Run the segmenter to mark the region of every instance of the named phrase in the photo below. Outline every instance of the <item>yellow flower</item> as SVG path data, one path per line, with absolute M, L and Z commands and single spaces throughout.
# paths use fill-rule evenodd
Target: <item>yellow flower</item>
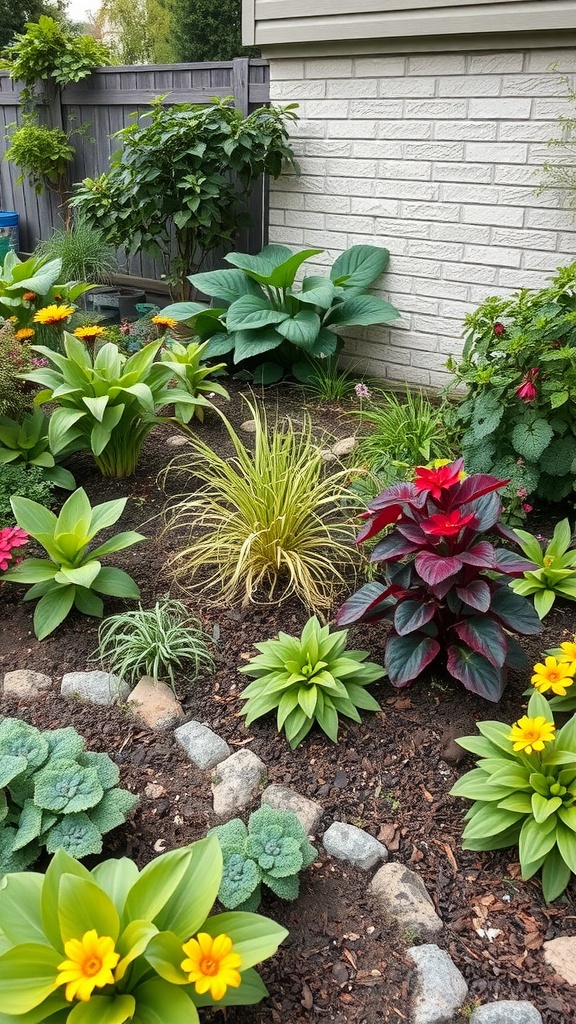
M 513 742 L 513 748 L 515 752 L 522 751 L 529 755 L 534 751 L 543 751 L 545 742 L 550 742 L 554 740 L 555 727 L 553 722 L 548 722 L 544 716 L 538 716 L 534 718 L 524 716 L 511 726 L 511 731 L 507 738 Z
M 21 328 L 15 332 L 15 338 L 22 341 L 26 340 L 34 336 L 35 332 L 32 328 Z
M 88 325 L 86 326 L 76 328 L 73 332 L 74 336 L 81 340 L 88 341 L 88 342 L 92 341 L 106 333 L 104 328 L 97 325 Z
M 71 316 L 74 311 L 74 307 L 69 305 L 63 305 L 59 306 L 54 304 L 43 308 L 37 311 L 34 316 L 33 320 L 42 324 L 49 325 L 57 324 Z
M 188 974 L 188 981 L 195 984 L 196 992 L 201 995 L 209 991 L 212 998 L 216 1001 L 222 999 L 226 992 L 227 987 L 238 987 L 241 983 L 241 976 L 237 969 L 242 964 L 240 955 L 232 951 L 232 941 L 228 935 L 224 934 L 213 937 L 205 933 L 198 933 L 196 938 L 191 938 L 182 948 L 187 957 L 181 964 L 182 970 Z
M 566 641 L 561 643 L 560 646 L 563 653 L 560 659 L 562 662 L 567 661 L 576 661 L 576 638 L 572 641 Z
M 151 318 L 151 322 L 155 324 L 159 327 L 163 327 L 167 329 L 171 329 L 177 326 L 178 321 L 172 318 L 167 316 L 158 315 Z
M 100 987 L 114 983 L 113 970 L 121 957 L 114 949 L 114 940 L 107 936 L 98 936 L 96 930 L 90 930 L 83 935 L 82 939 L 71 939 L 65 943 L 65 952 L 68 959 L 62 962 L 57 969 L 62 972 L 56 981 L 56 986 L 66 984 L 65 997 L 69 1002 L 76 998 L 85 1002 L 89 1000 L 95 987 Z
M 544 663 L 539 663 L 533 666 L 534 675 L 530 678 L 533 685 L 540 693 L 545 693 L 550 689 L 555 695 L 566 696 L 566 687 L 572 685 L 574 681 L 573 677 L 576 669 L 576 664 L 571 661 L 558 661 L 555 657 L 547 656 Z

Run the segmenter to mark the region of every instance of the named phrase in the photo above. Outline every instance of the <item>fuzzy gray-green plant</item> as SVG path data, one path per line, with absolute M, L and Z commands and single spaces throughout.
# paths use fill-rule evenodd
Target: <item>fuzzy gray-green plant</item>
M 250 815 L 247 827 L 239 817 L 211 830 L 208 834 L 217 836 L 223 855 L 223 872 L 218 897 L 225 908 L 247 911 L 256 911 L 261 899 L 261 884 L 267 885 L 280 899 L 295 900 L 299 893 L 299 872 L 309 866 L 316 857 L 317 851 L 309 842 L 303 827 L 293 812 L 264 805 Z
M 24 870 L 37 859 L 43 847 L 49 854 L 61 849 L 77 859 L 101 852 L 103 834 L 122 824 L 138 799 L 127 790 L 118 788 L 119 770 L 107 754 L 86 750 L 83 738 L 71 727 L 41 732 L 34 727 L 18 719 L 5 717 L 0 724 L 0 877 L 5 873 Z

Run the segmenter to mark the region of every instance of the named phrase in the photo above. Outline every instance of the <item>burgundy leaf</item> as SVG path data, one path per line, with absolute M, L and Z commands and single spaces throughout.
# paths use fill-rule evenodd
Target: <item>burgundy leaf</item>
M 508 649 L 506 634 L 500 625 L 488 616 L 472 616 L 455 624 L 453 628 L 457 635 L 468 647 L 482 655 L 495 667 L 500 668 L 504 665 Z
M 491 475 L 481 474 L 473 474 L 462 481 L 451 493 L 451 505 L 452 507 L 473 501 L 490 492 L 503 488 L 510 481 L 500 479 Z
M 504 548 L 497 548 L 495 551 L 496 565 L 499 571 L 505 574 L 520 576 L 529 571 L 533 571 L 539 568 L 537 564 L 527 559 L 515 552 Z
M 463 564 L 460 557 L 452 556 L 443 556 L 427 552 L 423 552 L 416 557 L 415 566 L 416 570 L 425 582 L 432 586 L 443 581 L 459 572 Z
M 413 483 L 407 482 L 398 482 L 388 487 L 379 495 L 370 502 L 369 507 L 371 511 L 379 510 L 395 504 L 406 502 L 420 509 L 425 504 L 426 496 L 419 494 Z
M 494 666 L 479 653 L 452 644 L 448 649 L 447 667 L 450 674 L 463 683 L 466 689 L 494 703 L 500 700 L 505 686 L 506 679 L 505 670 Z
M 390 535 L 386 537 L 375 546 L 370 558 L 370 562 L 393 561 L 419 550 L 420 545 L 412 543 L 404 538 L 399 534 L 398 530 L 394 530 Z
M 394 615 L 394 627 L 400 637 L 416 631 L 434 618 L 437 608 L 435 604 L 431 603 L 424 603 L 414 600 L 403 600 L 397 604 Z
M 465 564 L 478 567 L 484 569 L 494 569 L 496 565 L 495 560 L 495 555 L 493 546 L 487 541 L 482 541 L 472 546 L 469 551 L 462 551 L 458 553 L 459 559 Z
M 518 538 L 516 535 L 514 530 L 502 523 L 495 524 L 494 532 L 503 538 L 514 544 L 515 547 L 518 547 Z
M 392 632 L 388 639 L 385 652 L 385 666 L 388 672 L 390 680 L 394 686 L 401 687 L 418 677 L 422 672 L 436 657 L 441 649 L 438 641 L 431 637 L 419 633 L 406 636 L 399 636 Z
M 456 593 L 460 600 L 470 607 L 480 612 L 486 612 L 490 609 L 491 592 L 489 587 L 485 580 L 479 579 L 473 579 L 463 586 L 456 587 Z
M 491 613 L 495 615 L 505 628 L 515 633 L 526 635 L 535 635 L 542 631 L 543 625 L 532 604 L 526 598 L 514 593 L 506 583 L 494 588 L 491 605 Z
M 336 621 L 340 625 L 346 625 L 360 621 L 370 614 L 373 617 L 381 611 L 383 618 L 390 607 L 388 600 L 392 588 L 376 582 L 371 582 L 366 584 L 346 600 L 337 613 Z
M 419 545 L 428 543 L 428 539 L 420 526 L 415 523 L 405 522 L 400 522 L 397 527 L 398 531 L 408 540 Z
M 396 522 L 402 510 L 399 504 L 387 506 L 384 510 L 374 513 L 361 529 L 356 538 L 356 544 L 359 544 L 376 535 L 387 526 Z
M 499 519 L 502 511 L 502 504 L 498 494 L 492 493 L 483 496 L 473 502 L 467 504 L 461 508 L 461 512 L 473 512 L 476 517 L 475 529 L 479 532 L 484 532 L 492 529 Z

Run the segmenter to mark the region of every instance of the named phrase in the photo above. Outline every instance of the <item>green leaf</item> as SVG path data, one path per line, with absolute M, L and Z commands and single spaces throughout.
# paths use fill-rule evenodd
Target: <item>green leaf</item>
M 173 985 L 184 985 L 188 983 L 188 978 L 181 968 L 180 964 L 184 958 L 181 939 L 172 931 L 161 931 L 152 937 L 148 944 L 144 955 L 146 960 L 161 978 Z
M 59 587 L 59 589 L 46 594 L 39 601 L 34 614 L 34 631 L 38 640 L 42 640 L 56 629 L 59 624 L 64 621 L 71 609 L 74 602 L 75 589 L 73 585 Z
M 560 853 L 557 849 L 553 849 L 545 860 L 542 870 L 542 882 L 543 894 L 546 901 L 550 902 L 557 898 L 565 889 L 569 883 L 571 874 L 569 866 L 565 863 Z
M 232 270 L 220 270 L 192 275 L 188 279 L 200 292 L 228 303 L 232 303 L 242 295 L 264 295 L 262 289 L 239 269 Z
M 136 1019 L 139 1024 L 183 1024 L 199 1024 L 199 1018 L 196 1008 L 187 992 L 159 978 L 155 978 L 144 982 L 136 987 L 133 992 L 137 1004 Z
M 65 873 L 61 878 L 58 896 L 58 919 L 61 937 L 64 943 L 70 939 L 79 937 L 94 928 L 98 934 L 112 937 L 115 943 L 120 931 L 120 922 L 118 912 L 109 897 L 92 881 Z
M 28 942 L 14 947 L 0 955 L 0 990 L 2 994 L 2 1013 L 20 1015 L 32 1010 L 54 992 L 58 965 L 62 959 L 62 954 L 47 945 Z
M 518 422 L 514 427 L 511 434 L 512 445 L 517 453 L 529 461 L 536 462 L 550 443 L 554 435 L 553 429 L 544 418 L 537 418 L 532 420 Z
M 179 322 L 185 322 L 206 311 L 206 305 L 202 303 L 188 301 L 184 301 L 171 304 L 163 308 L 161 312 L 163 316 L 169 317 Z
M 257 296 L 247 295 L 241 297 L 232 303 L 226 313 L 226 326 L 228 331 L 243 330 L 254 330 L 271 325 L 278 324 L 289 319 L 289 314 L 284 311 L 273 309 L 269 301 L 265 298 Z
M 287 930 L 264 916 L 232 911 L 210 917 L 203 925 L 202 930 L 213 937 L 223 933 L 229 935 L 232 940 L 234 949 L 242 958 L 242 969 L 254 966 L 275 953 L 278 947 L 288 934 Z
M 38 503 L 27 498 L 15 495 L 9 500 L 18 526 L 31 536 L 37 539 L 38 534 L 48 534 L 53 536 L 56 528 L 57 519 L 53 512 Z
M 122 1024 L 134 1016 L 136 1007 L 136 1001 L 133 995 L 127 994 L 115 996 L 109 996 L 93 994 L 87 1002 L 79 1002 L 74 1006 L 67 1019 L 67 1024 Z
M 166 901 L 163 908 L 155 918 L 158 928 L 162 930 L 169 929 L 184 941 L 202 926 L 216 900 L 222 873 L 222 856 L 217 837 L 209 837 L 191 844 L 190 857 L 177 888 Z
M 565 390 L 561 391 L 555 392 L 550 395 L 550 404 L 552 409 L 555 409 L 563 405 L 568 400 L 569 396 L 569 391 Z
M 93 879 L 108 895 L 116 907 L 118 914 L 122 916 L 127 895 L 130 889 L 139 877 L 139 870 L 132 860 L 125 857 L 117 860 L 113 859 L 104 861 L 96 865 L 92 872 Z
M 144 536 L 134 531 L 126 531 L 117 534 L 92 551 L 90 554 L 91 559 L 99 559 L 105 555 L 115 553 L 142 541 L 147 539 Z
M 27 558 L 14 568 L 4 572 L 2 576 L 2 580 L 9 580 L 25 584 L 31 584 L 53 579 L 58 571 L 58 567 L 54 563 L 44 559 Z
M 28 871 L 26 872 L 8 874 L 4 880 L 0 898 L 0 929 L 4 936 L 14 945 L 29 942 L 47 944 L 47 939 L 41 927 L 41 894 L 44 875 Z
M 320 317 L 315 312 L 308 310 L 301 310 L 293 317 L 288 318 L 278 324 L 276 328 L 277 332 L 293 344 L 310 352 L 317 338 L 321 328 L 321 324 Z
M 390 255 L 388 249 L 366 245 L 355 245 L 339 256 L 334 263 L 330 272 L 330 277 L 336 286 L 359 287 L 365 288 L 372 284 L 383 272 L 388 264 Z
M 162 910 L 181 882 L 192 856 L 189 846 L 162 855 L 151 862 L 141 871 L 138 879 L 128 893 L 125 906 L 125 919 L 153 921 Z
M 140 599 L 140 591 L 134 580 L 123 570 L 117 568 L 104 566 L 100 571 L 92 585 L 92 589 L 102 594 L 121 598 L 136 600 Z
M 56 574 L 54 578 L 58 584 L 72 584 L 89 589 L 101 570 L 101 565 L 99 561 L 92 560 L 77 568 L 69 568 L 63 567 Z
M 236 988 L 228 988 L 223 999 L 216 1004 L 209 994 L 199 995 L 193 990 L 190 996 L 197 1007 L 218 1006 L 228 1006 L 255 1005 L 269 994 L 257 972 L 252 968 L 241 971 L 241 985 Z
M 385 301 L 369 295 L 360 295 L 345 300 L 332 307 L 324 322 L 326 326 L 351 326 L 370 325 L 390 322 L 400 317 L 399 311 L 392 305 Z
M 300 303 L 315 305 L 325 310 L 329 310 L 334 300 L 335 292 L 335 287 L 332 281 L 326 277 L 318 276 L 311 276 L 303 279 L 301 291 L 293 293 Z
M 267 351 L 277 348 L 283 341 L 282 337 L 274 328 L 264 328 L 259 330 L 236 331 L 234 335 L 234 355 L 233 360 L 235 364 Z

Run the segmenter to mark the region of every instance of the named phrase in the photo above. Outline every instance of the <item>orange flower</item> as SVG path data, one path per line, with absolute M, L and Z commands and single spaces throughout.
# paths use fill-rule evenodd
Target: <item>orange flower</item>
M 81 340 L 88 342 L 91 342 L 106 333 L 104 328 L 97 325 L 89 325 L 76 328 L 73 332 L 74 336 Z
M 32 301 L 37 297 L 35 292 L 30 291 L 23 293 L 22 299 L 25 301 Z
M 34 316 L 33 320 L 42 324 L 49 325 L 57 324 L 67 319 L 74 313 L 74 307 L 69 305 L 49 305 L 37 311 Z
M 158 315 L 151 318 L 151 322 L 156 324 L 159 327 L 163 327 L 166 329 L 172 329 L 178 325 L 178 321 L 172 318 L 167 316 Z
M 17 340 L 24 341 L 34 336 L 35 332 L 32 328 L 21 328 L 15 332 L 15 337 Z

